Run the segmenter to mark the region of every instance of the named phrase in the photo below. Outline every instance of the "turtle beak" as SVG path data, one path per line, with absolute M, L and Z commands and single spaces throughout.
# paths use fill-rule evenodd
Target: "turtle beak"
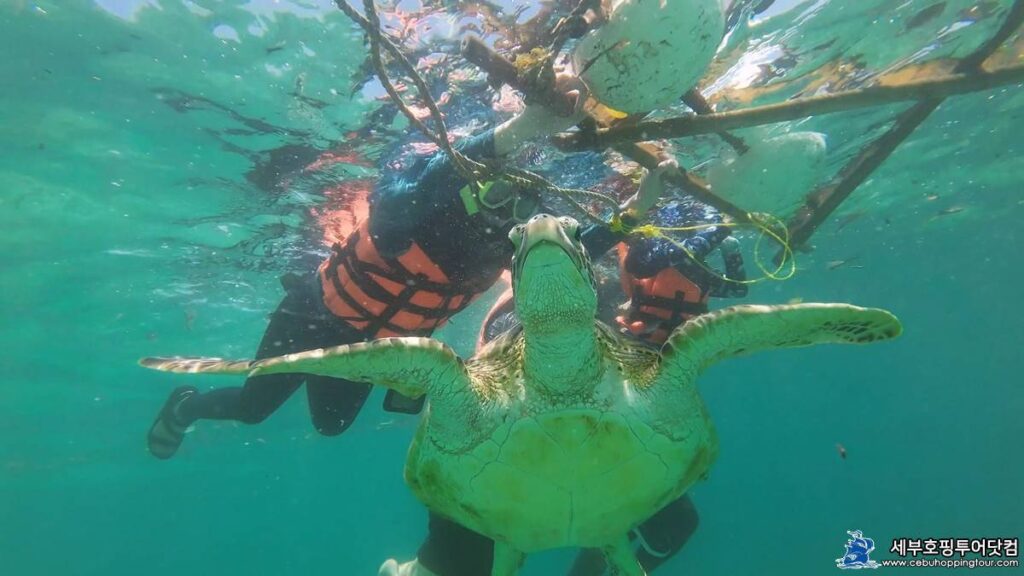
M 525 327 L 529 322 L 529 317 L 535 313 L 547 318 L 560 317 L 564 320 L 578 316 L 590 323 L 596 313 L 596 291 L 590 266 L 585 250 L 577 237 L 579 228 L 575 220 L 566 217 L 558 218 L 545 214 L 539 214 L 511 231 L 510 238 L 515 246 L 512 270 L 512 279 L 517 311 Z
M 578 255 L 579 251 L 575 245 L 574 239 L 569 237 L 569 233 L 573 232 L 576 225 L 573 220 L 571 228 L 559 219 L 547 214 L 538 214 L 532 218 L 525 224 L 514 228 L 510 233 L 510 238 L 516 247 L 514 260 L 522 264 L 531 250 L 543 243 L 551 244 L 560 248 L 575 261 L 579 260 Z

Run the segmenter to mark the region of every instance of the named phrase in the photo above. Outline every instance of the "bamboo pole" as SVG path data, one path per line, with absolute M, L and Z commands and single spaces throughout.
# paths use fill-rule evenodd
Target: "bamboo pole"
M 1009 84 L 1024 83 L 1024 65 L 1016 65 L 977 73 L 963 72 L 939 78 L 890 86 L 876 86 L 828 95 L 797 100 L 743 110 L 705 115 L 697 115 L 642 122 L 628 127 L 599 129 L 592 133 L 582 132 L 556 135 L 555 144 L 564 150 L 604 149 L 620 143 L 692 136 L 763 125 L 862 108 L 909 101 L 943 99 L 950 96 L 987 90 Z

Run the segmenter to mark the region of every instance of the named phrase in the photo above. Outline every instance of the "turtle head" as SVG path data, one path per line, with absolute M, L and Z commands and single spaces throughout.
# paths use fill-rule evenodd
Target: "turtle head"
M 525 331 L 537 333 L 550 333 L 592 326 L 597 310 L 597 295 L 592 268 L 585 249 L 581 241 L 579 224 L 572 218 L 538 214 L 526 223 L 514 227 L 509 235 L 515 249 L 512 265 L 512 282 L 516 311 Z

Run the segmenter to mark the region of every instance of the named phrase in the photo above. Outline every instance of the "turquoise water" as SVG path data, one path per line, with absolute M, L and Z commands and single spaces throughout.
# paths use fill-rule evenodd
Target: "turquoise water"
M 415 419 L 381 412 L 378 390 L 352 429 L 336 439 L 314 433 L 300 393 L 258 428 L 205 422 L 195 428 L 174 460 L 159 462 L 145 452 L 145 433 L 166 395 L 182 378 L 142 370 L 134 364 L 143 355 L 181 354 L 249 357 L 281 295 L 278 275 L 305 269 L 325 252 L 314 212 L 331 198 L 301 175 L 301 167 L 363 123 L 378 104 L 373 83 L 349 97 L 364 53 L 359 34 L 327 2 L 23 1 L 0 2 L 4 87 L 0 92 L 0 224 L 3 242 L 0 369 L 6 398 L 0 413 L 0 564 L 4 574 L 374 574 L 385 557 L 411 558 L 425 532 L 425 513 L 400 478 Z M 720 364 L 703 377 L 701 387 L 721 437 L 721 455 L 708 480 L 692 489 L 702 525 L 682 553 L 659 574 L 821 574 L 834 569 L 848 530 L 861 529 L 883 547 L 894 537 L 1024 537 L 1022 358 L 1023 326 L 1016 297 L 1021 282 L 1024 90 L 1010 86 L 946 101 L 813 238 L 814 252 L 798 254 L 799 273 L 788 282 L 755 284 L 749 302 L 846 301 L 891 309 L 906 326 L 902 339 L 881 345 L 774 352 Z M 710 97 L 724 109 L 857 85 L 885 72 L 934 65 L 969 53 L 997 29 L 1011 2 L 833 1 L 779 3 L 744 33 L 736 35 L 713 68 L 729 80 Z M 749 139 L 796 129 L 821 131 L 829 138 L 822 181 L 882 130 L 900 105 L 744 132 Z M 472 347 L 480 308 L 458 319 L 440 336 L 464 353 Z M 680 142 L 680 158 L 692 166 L 722 151 L 710 137 Z M 529 558 L 525 574 L 559 574 L 569 554 L 556 551 Z M 339 180 L 376 177 L 374 169 L 344 164 L 331 175 Z M 1002 64 L 1021 63 L 1021 38 L 1015 35 L 997 57 Z M 298 160 L 270 151 L 290 146 Z M 776 77 L 743 80 L 770 68 Z M 223 385 L 226 381 L 205 377 L 199 386 Z

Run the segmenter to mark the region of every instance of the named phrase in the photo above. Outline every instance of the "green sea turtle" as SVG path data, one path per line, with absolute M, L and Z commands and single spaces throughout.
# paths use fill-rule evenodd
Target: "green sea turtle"
M 627 543 L 627 531 L 679 496 L 707 472 L 717 453 L 717 437 L 694 382 L 703 369 L 719 360 L 764 349 L 827 343 L 865 343 L 896 337 L 902 329 L 897 319 L 887 311 L 836 304 L 734 307 L 697 317 L 675 331 L 660 352 L 629 343 L 595 319 L 597 304 L 593 275 L 574 220 L 541 215 L 511 231 L 516 250 L 512 271 L 515 305 L 522 327 L 497 339 L 466 362 L 443 343 L 427 338 L 390 338 L 255 361 L 170 358 L 143 358 L 142 365 L 166 371 L 236 374 L 309 373 L 379 384 L 415 398 L 426 393 L 430 402 L 408 454 L 404 478 L 427 507 L 496 540 L 493 576 L 514 576 L 525 554 L 554 547 L 579 546 L 601 548 L 620 575 L 644 574 Z

